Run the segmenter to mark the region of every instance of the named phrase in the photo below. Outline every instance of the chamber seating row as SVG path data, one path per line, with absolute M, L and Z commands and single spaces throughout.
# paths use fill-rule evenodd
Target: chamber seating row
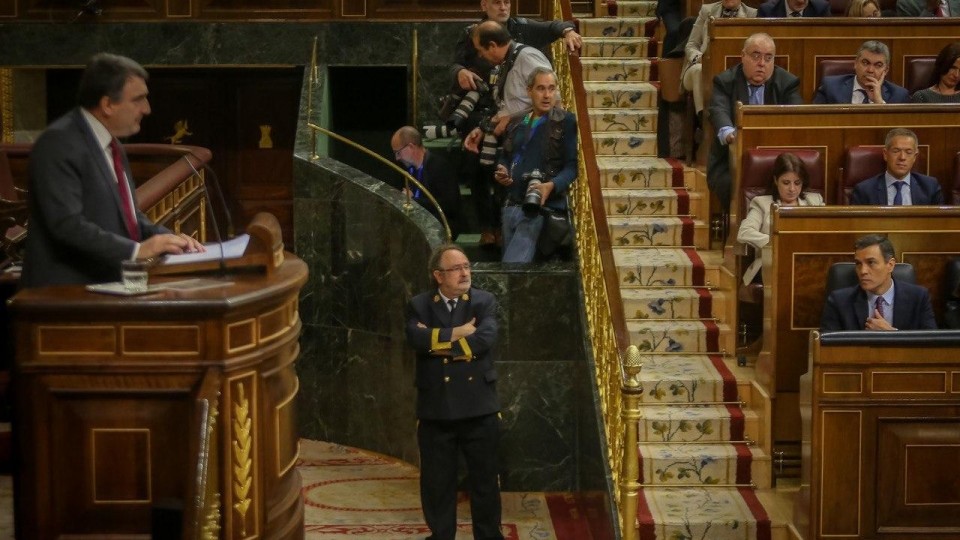
M 932 68 L 932 59 L 946 45 L 957 41 L 960 34 L 960 18 L 823 18 L 777 19 L 731 18 L 713 20 L 708 28 L 711 39 L 709 48 L 703 58 L 704 90 L 709 93 L 712 88 L 712 76 L 740 62 L 743 41 L 751 34 L 764 32 L 772 36 L 776 43 L 777 64 L 800 78 L 802 96 L 805 103 L 810 103 L 823 75 L 836 74 L 831 69 L 852 69 L 852 62 L 848 64 L 864 41 L 875 39 L 883 41 L 891 50 L 891 59 L 887 78 L 893 82 L 912 90 L 923 86 Z

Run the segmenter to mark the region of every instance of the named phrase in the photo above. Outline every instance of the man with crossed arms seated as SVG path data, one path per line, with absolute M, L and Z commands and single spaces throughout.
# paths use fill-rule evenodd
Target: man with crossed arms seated
M 848 330 L 936 330 L 937 326 L 928 292 L 924 287 L 900 281 L 895 281 L 892 274 L 896 263 L 894 247 L 887 237 L 875 234 L 862 237 L 856 240 L 854 258 L 859 285 L 834 290 L 828 295 L 821 317 L 820 328 L 821 332 Z

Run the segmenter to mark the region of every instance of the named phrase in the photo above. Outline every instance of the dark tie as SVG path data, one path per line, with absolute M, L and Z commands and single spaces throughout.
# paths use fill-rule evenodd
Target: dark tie
M 902 181 L 896 181 L 892 184 L 895 187 L 896 191 L 893 201 L 893 205 L 903 205 L 902 188 L 906 182 Z
M 456 307 L 457 303 L 457 299 L 451 299 L 447 301 L 449 308 L 449 312 L 453 312 Z
M 875 301 L 874 308 L 881 318 L 884 318 L 884 301 L 882 296 L 878 296 Z
M 866 104 L 871 103 L 871 100 L 867 91 L 867 90 L 861 88 L 857 90 L 862 94 L 864 100 L 861 102 Z
M 762 85 L 748 85 L 749 99 L 749 105 L 761 105 L 762 103 L 760 95 L 760 90 L 762 89 Z
M 738 9 L 729 9 L 723 8 L 721 14 L 721 18 L 734 18 L 736 17 L 738 13 Z
M 129 237 L 135 241 L 139 241 L 140 237 L 134 210 L 132 207 L 132 200 L 129 189 L 129 185 L 126 179 L 121 152 L 119 145 L 114 138 L 110 144 L 113 161 L 114 171 L 116 175 L 120 201 L 125 224 Z
M 801 17 L 802 15 L 801 11 L 791 11 L 789 15 L 791 17 Z

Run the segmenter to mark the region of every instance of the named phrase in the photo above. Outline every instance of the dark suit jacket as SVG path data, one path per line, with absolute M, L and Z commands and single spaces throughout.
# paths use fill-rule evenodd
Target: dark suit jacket
M 757 12 L 757 17 L 786 17 L 787 15 L 785 4 L 787 0 L 771 0 L 760 5 Z M 827 17 L 831 16 L 830 4 L 821 0 L 810 0 L 802 12 L 802 17 Z
M 453 238 L 457 236 L 461 228 L 460 210 L 461 206 L 461 198 L 458 180 L 450 164 L 442 155 L 434 153 L 428 150 L 424 158 L 422 175 L 420 179 L 437 201 L 444 213 L 450 226 Z M 417 200 L 428 211 L 439 218 L 435 208 L 425 196 L 421 195 Z
M 567 193 L 570 186 L 576 179 L 578 174 L 578 162 L 577 143 L 578 137 L 576 117 L 571 113 L 558 108 L 552 108 L 547 119 L 543 121 L 526 144 L 530 126 L 521 123 L 513 127 L 508 136 L 511 140 L 506 144 L 497 162 L 506 166 L 511 173 L 513 183 L 507 189 L 508 196 L 515 201 L 522 201 L 525 194 L 529 180 L 522 177 L 538 168 L 544 177 L 544 181 L 554 181 L 554 188 L 544 206 L 558 210 L 567 209 Z M 561 166 L 557 174 L 551 177 L 548 172 L 548 151 L 551 137 L 550 125 L 562 130 L 559 159 Z M 514 167 L 514 159 L 518 159 Z
M 863 330 L 868 316 L 867 295 L 859 285 L 835 290 L 828 296 L 822 313 L 820 327 L 820 331 Z M 928 292 L 924 287 L 904 282 L 895 282 L 893 326 L 900 330 L 914 330 L 937 329 L 936 323 Z
M 742 65 L 737 65 L 722 72 L 713 78 L 713 91 L 708 110 L 711 121 L 716 131 L 725 126 L 734 126 L 735 105 L 737 101 L 748 104 L 749 98 L 748 87 L 743 71 Z M 717 141 L 715 131 L 712 135 L 714 139 L 711 145 L 707 166 L 709 188 L 716 193 L 722 205 L 726 208 L 730 205 L 731 177 L 728 155 L 728 146 Z M 799 79 L 776 65 L 772 76 L 764 85 L 764 105 L 791 104 L 802 104 L 802 98 L 799 91 Z
M 813 99 L 813 104 L 848 104 L 852 101 L 855 75 L 853 74 L 824 77 Z M 909 91 L 885 79 L 882 84 L 881 93 L 884 101 L 889 104 L 894 103 L 910 103 Z
M 416 352 L 417 417 L 421 419 L 438 420 L 453 420 L 475 417 L 498 412 L 500 408 L 495 385 L 497 378 L 495 363 L 497 357 L 498 323 L 496 318 L 497 302 L 493 295 L 480 289 L 472 288 L 461 296 L 454 311 L 450 312 L 436 290 L 418 295 L 408 303 L 406 318 L 406 334 L 408 342 Z M 461 325 L 476 317 L 476 332 L 468 337 L 450 342 L 453 327 Z M 417 327 L 418 322 L 424 324 L 427 328 Z
M 884 206 L 888 205 L 885 172 L 860 182 L 856 184 L 850 195 L 850 205 L 879 205 Z M 945 203 L 940 185 L 936 178 L 912 172 L 910 172 L 911 180 L 910 190 L 912 205 L 941 205 Z
M 112 172 L 94 136 L 79 109 L 74 109 L 48 126 L 32 148 L 29 165 L 29 232 L 21 283 L 26 287 L 60 284 L 83 284 L 120 280 L 120 263 L 132 255 L 136 242 L 128 237 L 124 223 L 117 186 Z M 136 212 L 142 239 L 168 230 L 151 223 L 141 211 Z M 131 193 L 134 189 L 129 166 L 124 155 L 124 164 Z

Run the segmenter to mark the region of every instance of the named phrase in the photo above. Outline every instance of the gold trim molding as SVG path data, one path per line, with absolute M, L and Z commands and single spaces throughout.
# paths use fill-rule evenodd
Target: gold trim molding
M 2 68 L 0 71 L 0 123 L 0 129 L 2 129 L 2 142 L 6 143 L 10 143 L 14 142 L 14 126 L 13 103 L 14 98 L 13 91 L 13 70 L 9 68 Z

